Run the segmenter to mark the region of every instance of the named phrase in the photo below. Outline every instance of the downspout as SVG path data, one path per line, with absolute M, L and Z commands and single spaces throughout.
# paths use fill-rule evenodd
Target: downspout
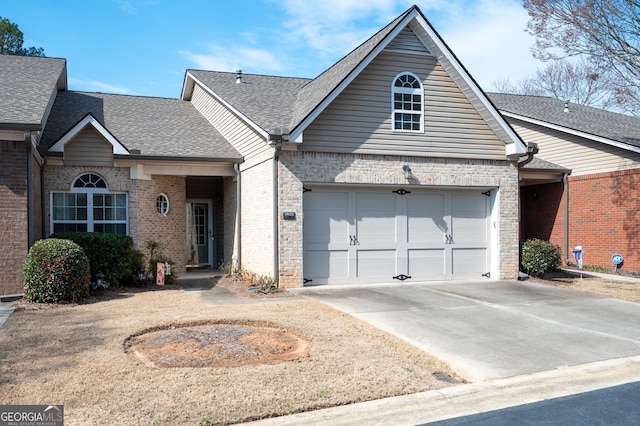
M 24 135 L 24 139 L 26 147 L 27 157 L 27 223 L 28 249 L 30 249 L 34 242 L 33 229 L 32 231 L 34 206 L 33 181 L 33 149 L 31 131 L 25 129 Z
M 42 212 L 41 219 L 41 234 L 44 239 L 47 234 L 46 229 L 45 206 L 49 203 L 45 198 L 45 170 L 47 165 L 48 157 L 45 156 L 43 159 L 43 163 L 41 167 L 40 180 L 40 184 L 41 208 Z
M 235 162 L 234 167 L 236 182 L 236 213 L 235 240 L 235 254 L 232 255 L 232 264 L 235 262 L 234 268 L 235 266 L 239 272 L 241 265 L 241 180 L 240 165 Z
M 273 213 L 273 236 L 274 264 L 274 282 L 277 286 L 279 282 L 279 202 L 279 184 L 279 158 L 282 148 L 282 138 L 276 139 L 274 155 L 273 170 L 273 206 L 274 204 Z
M 568 265 L 569 259 L 569 204 L 568 179 L 568 173 L 563 173 L 563 182 L 564 204 L 564 246 L 565 260 L 565 264 Z

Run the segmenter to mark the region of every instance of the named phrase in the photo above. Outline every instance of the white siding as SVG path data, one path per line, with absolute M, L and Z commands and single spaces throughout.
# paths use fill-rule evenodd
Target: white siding
M 318 118 L 305 132 L 301 150 L 310 151 L 411 155 L 437 157 L 504 159 L 505 147 L 434 57 L 386 52 L 382 52 Z M 424 86 L 425 120 L 425 133 L 392 132 L 391 87 L 394 77 L 402 71 L 409 71 L 421 78 Z
M 640 167 L 640 154 L 631 152 L 609 145 L 562 132 L 519 120 L 509 118 L 508 121 L 525 142 L 534 142 L 538 144 L 539 152 L 536 157 L 572 170 L 571 176 L 576 176 L 614 171 Z
M 84 129 L 69 142 L 64 146 L 64 164 L 67 166 L 113 166 L 113 146 L 101 136 L 93 127 L 88 127 Z

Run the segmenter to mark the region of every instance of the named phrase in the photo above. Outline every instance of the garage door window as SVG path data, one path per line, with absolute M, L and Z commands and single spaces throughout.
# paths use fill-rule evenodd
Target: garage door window
M 89 173 L 81 176 L 75 180 L 70 191 L 66 192 L 52 192 L 51 197 L 51 210 L 52 214 L 51 229 L 52 233 L 73 232 L 96 232 L 118 234 L 127 234 L 128 227 L 127 193 L 110 192 L 107 183 L 100 175 Z
M 392 88 L 393 131 L 400 131 L 423 132 L 423 89 L 420 80 L 414 75 L 410 73 L 402 73 L 395 77 Z

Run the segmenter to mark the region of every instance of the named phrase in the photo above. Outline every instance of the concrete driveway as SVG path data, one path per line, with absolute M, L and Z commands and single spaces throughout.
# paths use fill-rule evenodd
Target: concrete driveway
M 487 281 L 472 282 L 441 282 L 435 283 L 310 287 L 292 290 L 299 295 L 323 302 L 394 334 L 444 360 L 470 380 L 480 381 L 502 378 L 610 359 L 640 355 L 640 304 L 589 295 L 535 283 L 511 281 Z

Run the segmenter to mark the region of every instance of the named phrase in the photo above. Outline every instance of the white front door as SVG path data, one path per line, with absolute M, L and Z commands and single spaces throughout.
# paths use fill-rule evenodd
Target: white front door
M 187 232 L 187 254 L 188 258 L 187 263 L 188 267 L 213 267 L 213 212 L 211 200 L 187 200 L 186 206 Z
M 405 189 L 358 189 L 337 186 L 312 188 L 304 196 L 304 277 L 307 284 L 370 282 L 410 281 L 480 278 L 489 271 L 490 230 L 489 225 L 489 197 L 480 190 L 461 190 L 451 191 L 429 190 L 412 187 Z

